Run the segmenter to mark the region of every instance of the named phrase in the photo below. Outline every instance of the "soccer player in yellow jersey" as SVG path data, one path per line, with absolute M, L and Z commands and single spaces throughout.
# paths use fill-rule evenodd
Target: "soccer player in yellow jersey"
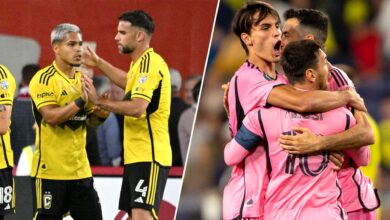
M 6 67 L 0 64 L 0 220 L 4 219 L 4 215 L 14 213 L 15 204 L 14 183 L 12 175 L 12 170 L 14 162 L 13 159 L 13 152 L 11 147 L 10 136 L 10 130 L 12 106 L 13 102 L 14 94 L 16 86 L 14 77 L 12 75 Z
M 168 130 L 168 120 L 170 112 L 171 88 L 169 71 L 166 63 L 149 45 L 154 29 L 154 23 L 151 17 L 142 10 L 124 12 L 119 18 L 118 31 L 115 37 L 120 53 L 129 55 L 132 61 L 129 72 L 127 73 L 113 66 L 101 58 L 89 48 L 85 54 L 85 64 L 97 67 L 116 84 L 125 90 L 126 98 L 122 101 L 116 101 L 98 98 L 94 87 L 89 79 L 85 80 L 89 98 L 94 104 L 106 110 L 125 115 L 124 130 L 124 151 L 125 167 L 119 205 L 120 209 L 126 211 L 133 220 L 157 219 L 158 212 L 172 160 L 172 156 Z
M 96 121 L 103 120 L 107 113 L 100 111 L 94 112 L 91 104 L 87 103 L 88 99 L 86 92 L 83 88 L 82 73 L 75 68 L 82 64 L 82 34 L 76 25 L 65 23 L 56 26 L 51 33 L 51 44 L 56 58 L 53 63 L 37 72 L 30 82 L 30 91 L 32 99 L 33 110 L 36 123 L 36 144 L 31 173 L 33 179 L 37 212 L 35 214 L 35 219 L 61 219 L 64 214 L 69 212 L 73 219 L 80 220 L 90 219 L 95 220 L 102 219 L 101 207 L 97 193 L 94 188 L 92 175 L 86 152 L 86 126 L 90 124 L 96 124 Z

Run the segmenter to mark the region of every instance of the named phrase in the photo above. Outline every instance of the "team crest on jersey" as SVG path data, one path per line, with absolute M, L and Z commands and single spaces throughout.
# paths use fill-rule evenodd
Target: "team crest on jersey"
M 45 194 L 43 196 L 44 209 L 50 209 L 52 204 L 52 196 L 50 192 L 45 192 Z
M 0 82 L 0 86 L 3 90 L 7 90 L 9 87 L 9 81 L 7 80 Z
M 140 75 L 139 82 L 141 84 L 142 84 L 146 82 L 147 78 L 147 76 L 146 75 L 142 75 L 141 77 Z

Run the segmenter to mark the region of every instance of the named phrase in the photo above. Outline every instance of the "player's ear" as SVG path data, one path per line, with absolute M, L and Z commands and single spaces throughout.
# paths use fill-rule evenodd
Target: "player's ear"
M 143 31 L 138 31 L 136 35 L 136 41 L 139 42 L 143 41 L 145 39 L 146 35 L 147 34 Z
M 312 83 L 314 83 L 316 80 L 317 76 L 317 72 L 313 69 L 310 68 L 306 70 L 305 73 L 306 80 Z
M 59 50 L 59 46 L 58 43 L 54 43 L 52 46 L 52 48 L 55 54 L 57 54 Z
M 308 34 L 303 38 L 306 40 L 313 40 L 314 42 L 315 38 L 313 34 Z
M 241 33 L 241 39 L 245 44 L 245 45 L 249 46 L 253 46 L 253 43 L 251 38 L 249 34 L 245 33 Z

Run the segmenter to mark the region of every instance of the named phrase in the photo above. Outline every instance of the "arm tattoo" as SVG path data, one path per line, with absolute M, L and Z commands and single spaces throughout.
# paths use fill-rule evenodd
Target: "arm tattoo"
M 0 112 L 5 112 L 6 110 L 6 109 L 5 105 L 0 105 Z

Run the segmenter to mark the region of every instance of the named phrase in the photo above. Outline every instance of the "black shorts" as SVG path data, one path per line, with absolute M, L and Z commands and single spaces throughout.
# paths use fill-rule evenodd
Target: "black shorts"
M 123 180 L 122 185 L 120 198 L 119 205 L 119 209 L 126 211 L 130 216 L 132 208 L 140 208 L 145 209 L 150 211 L 155 219 L 157 219 L 159 209 L 162 199 L 165 187 L 169 172 L 169 167 L 160 166 L 159 164 L 151 162 L 139 162 L 141 163 L 126 164 L 124 168 Z
M 3 169 L 0 169 L 0 215 L 2 215 L 11 214 L 15 212 L 15 194 L 14 190 L 15 190 L 13 177 L 12 174 L 12 168 L 7 168 Z
M 102 220 L 102 214 L 101 207 L 98 195 L 94 188 L 93 182 L 93 178 L 89 178 L 76 180 L 53 180 L 37 178 L 33 178 L 33 198 L 35 198 L 36 207 L 34 211 L 37 215 L 37 219 L 40 219 L 40 216 L 44 215 L 57 216 L 62 216 L 68 213 L 76 220 L 81 219 Z

